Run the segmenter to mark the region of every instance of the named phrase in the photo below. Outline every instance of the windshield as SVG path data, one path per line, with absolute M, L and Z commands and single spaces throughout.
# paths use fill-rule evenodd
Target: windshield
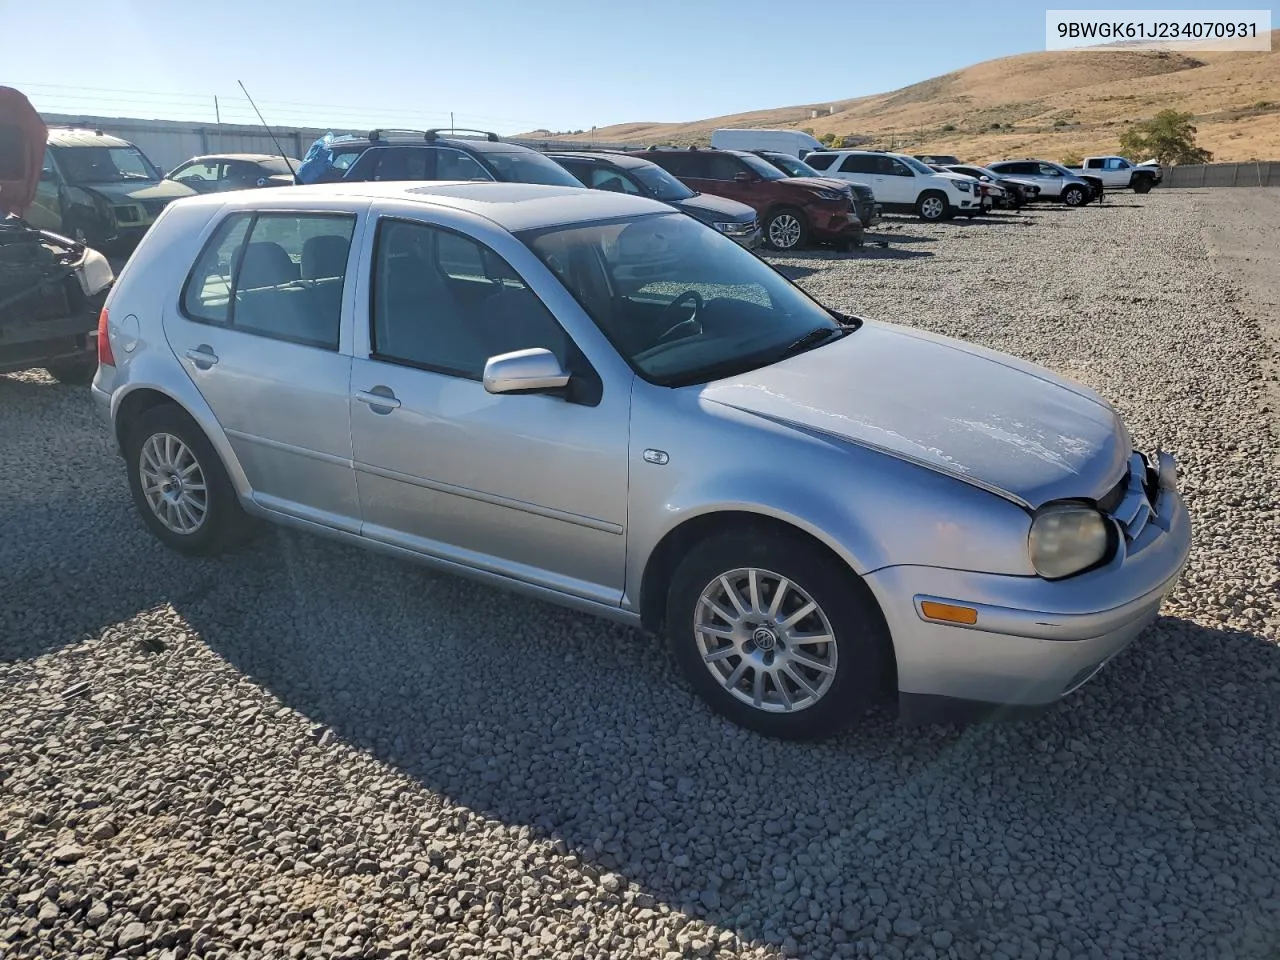
M 775 166 L 759 157 L 751 154 L 744 154 L 739 157 L 747 166 L 764 180 L 776 180 L 785 179 L 786 175 Z
M 903 155 L 896 157 L 909 166 L 918 173 L 929 175 L 935 175 L 937 172 L 927 165 L 911 156 Z
M 732 240 L 683 214 L 665 214 L 599 223 L 554 227 L 525 234 L 521 238 L 570 290 L 618 350 L 645 379 L 664 386 L 681 386 L 730 376 L 776 362 L 798 349 L 819 347 L 843 330 L 830 314 L 787 279 Z
M 58 164 L 68 182 L 74 184 L 86 184 L 128 181 L 151 181 L 160 179 L 160 175 L 136 147 L 92 147 L 63 147 L 55 148 Z
M 792 177 L 820 177 L 824 175 L 803 161 L 785 154 L 772 154 L 767 155 L 768 160 Z
M 696 193 L 668 172 L 655 164 L 646 164 L 627 171 L 649 191 L 654 198 L 664 201 L 675 201 L 688 199 L 697 195 Z
M 582 188 L 582 183 L 552 159 L 533 151 L 486 151 L 482 157 L 496 172 L 500 180 L 511 182 L 573 187 Z

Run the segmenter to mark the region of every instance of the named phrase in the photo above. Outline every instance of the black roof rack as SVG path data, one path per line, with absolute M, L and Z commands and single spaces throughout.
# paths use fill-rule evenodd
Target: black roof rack
M 386 134 L 407 134 L 419 136 L 425 135 L 425 131 L 415 129 L 401 128 L 376 128 L 369 131 L 366 138 L 372 141 L 376 141 L 384 139 Z
M 500 142 L 499 136 L 493 132 L 470 128 L 434 128 L 426 131 L 423 138 L 429 141 L 437 139 L 441 133 L 461 133 L 482 134 L 488 142 Z

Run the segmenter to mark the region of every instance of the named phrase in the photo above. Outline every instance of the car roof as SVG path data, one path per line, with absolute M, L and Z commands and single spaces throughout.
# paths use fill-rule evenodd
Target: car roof
M 52 146 L 71 147 L 99 146 L 104 147 L 125 147 L 134 146 L 128 141 L 93 129 L 75 128 L 48 128 L 47 143 Z
M 290 187 L 287 191 L 238 191 L 234 194 L 216 193 L 188 198 L 178 202 L 188 205 L 221 205 L 230 203 L 246 209 L 269 209 L 282 199 L 290 203 L 337 201 L 398 200 L 468 212 L 484 217 L 510 232 L 576 223 L 672 212 L 670 205 L 636 196 L 577 187 L 550 186 L 507 182 L 441 181 L 358 182 L 340 181 L 332 183 Z
M 184 162 L 197 162 L 213 160 L 232 160 L 248 162 L 259 162 L 279 160 L 283 158 L 278 154 L 234 153 L 216 153 L 196 156 Z M 290 162 L 295 163 L 300 162 L 295 158 L 289 158 Z
M 356 147 L 361 149 L 389 146 L 408 146 L 425 148 L 440 146 L 446 146 L 470 150 L 481 153 L 522 152 L 536 152 L 523 145 L 502 140 L 494 141 L 461 137 L 445 137 L 439 136 L 428 141 L 424 136 L 402 135 L 392 135 L 373 140 L 362 138 L 351 141 L 334 142 L 331 149 L 343 149 Z
M 586 160 L 604 160 L 616 166 L 629 169 L 637 168 L 651 162 L 638 157 L 623 153 L 608 151 L 549 151 L 547 156 Z

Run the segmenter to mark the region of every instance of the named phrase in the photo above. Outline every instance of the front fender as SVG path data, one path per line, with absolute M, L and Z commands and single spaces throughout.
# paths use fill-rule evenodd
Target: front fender
M 632 415 L 625 603 L 638 603 L 647 565 L 664 539 L 683 525 L 715 513 L 747 513 L 783 522 L 817 539 L 861 576 L 887 566 L 906 563 L 1016 575 L 1033 575 L 1025 545 L 1031 519 L 1028 512 L 1004 498 L 928 468 L 835 438 L 805 432 L 729 407 L 676 396 L 679 391 L 660 393 L 645 384 L 636 386 Z M 662 463 L 645 458 L 656 450 L 668 455 Z

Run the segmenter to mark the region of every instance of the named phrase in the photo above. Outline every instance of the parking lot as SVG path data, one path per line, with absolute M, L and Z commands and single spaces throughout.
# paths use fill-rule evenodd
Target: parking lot
M 1277 300 L 1276 273 L 1258 266 L 1280 243 L 1280 191 L 1156 191 L 1074 211 L 1057 206 L 937 224 L 890 216 L 874 231 L 889 247 L 768 257 L 821 300 L 843 311 L 921 326 L 1033 360 L 1095 388 L 1117 405 L 1140 447 L 1175 451 L 1196 529 L 1192 560 L 1159 621 L 1084 690 L 1035 721 L 908 730 L 883 711 L 839 739 L 814 745 L 770 741 L 719 720 L 683 685 L 659 641 L 635 631 L 338 545 L 273 529 L 233 556 L 195 561 L 165 551 L 138 522 L 112 442 L 85 389 L 58 385 L 37 372 L 0 377 L 0 688 L 0 956 L 497 957 L 851 956 L 1024 958 L 1277 957 L 1280 942 L 1280 477 L 1271 350 L 1261 324 Z

